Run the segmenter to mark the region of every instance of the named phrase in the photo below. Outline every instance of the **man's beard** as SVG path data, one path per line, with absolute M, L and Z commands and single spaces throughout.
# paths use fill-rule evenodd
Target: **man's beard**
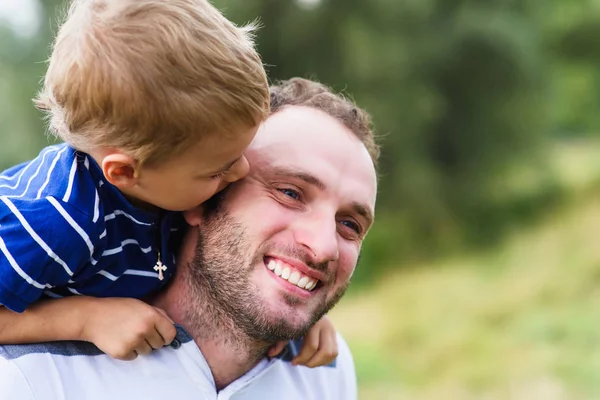
M 190 295 L 196 298 L 186 300 L 198 307 L 186 307 L 193 315 L 187 315 L 185 320 L 197 326 L 197 331 L 213 337 L 217 335 L 224 340 L 238 341 L 244 339 L 238 335 L 242 334 L 251 339 L 267 343 L 273 343 L 303 337 L 310 328 L 339 301 L 347 288 L 347 284 L 340 288 L 328 302 L 325 295 L 322 302 L 318 304 L 306 322 L 301 324 L 293 324 L 284 317 L 276 317 L 272 315 L 261 298 L 260 289 L 252 283 L 251 277 L 257 265 L 262 264 L 267 244 L 262 246 L 253 254 L 245 229 L 241 224 L 235 221 L 223 207 L 219 206 L 206 215 L 205 222 L 199 232 L 195 257 L 188 269 L 190 275 L 187 283 L 190 287 Z M 298 304 L 299 300 L 292 295 L 284 295 L 284 300 L 289 307 Z M 326 269 L 328 265 L 310 265 L 315 268 Z M 294 253 L 298 252 L 288 248 L 287 254 Z

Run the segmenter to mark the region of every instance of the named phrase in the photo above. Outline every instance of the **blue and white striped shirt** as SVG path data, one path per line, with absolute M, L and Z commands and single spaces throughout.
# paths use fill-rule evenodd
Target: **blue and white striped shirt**
M 42 296 L 55 297 L 77 294 L 99 297 L 130 297 L 141 298 L 159 289 L 173 273 L 175 259 L 171 239 L 174 233 L 184 225 L 180 213 L 152 213 L 133 207 L 118 189 L 106 181 L 100 168 L 89 155 L 77 151 L 65 144 L 46 147 L 34 160 L 7 169 L 0 176 L 0 303 L 13 311 L 21 312 Z M 160 281 L 154 268 L 160 251 L 162 263 L 168 268 L 164 272 L 165 280 Z

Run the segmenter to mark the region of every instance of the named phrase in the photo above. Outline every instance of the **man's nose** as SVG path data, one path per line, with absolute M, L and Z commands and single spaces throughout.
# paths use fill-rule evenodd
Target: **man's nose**
M 336 223 L 334 216 L 327 216 L 323 213 L 309 212 L 302 215 L 294 228 L 294 235 L 297 243 L 307 248 L 314 258 L 313 261 L 317 263 L 336 261 L 339 257 L 338 241 Z
M 243 178 L 248 174 L 249 170 L 249 164 L 245 156 L 243 154 L 242 157 L 232 166 L 230 170 L 225 176 L 225 180 L 231 183 Z

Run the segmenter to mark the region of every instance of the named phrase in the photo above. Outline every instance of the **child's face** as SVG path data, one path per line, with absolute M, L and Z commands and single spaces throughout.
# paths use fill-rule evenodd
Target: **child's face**
M 154 167 L 142 167 L 138 174 L 138 181 L 133 196 L 142 201 L 167 210 L 180 211 L 191 209 L 199 205 L 224 188 L 230 183 L 243 178 L 249 171 L 248 161 L 243 154 L 255 135 L 259 125 L 249 128 L 244 128 L 236 133 L 235 138 L 213 137 L 205 138 L 201 142 L 169 160 Z

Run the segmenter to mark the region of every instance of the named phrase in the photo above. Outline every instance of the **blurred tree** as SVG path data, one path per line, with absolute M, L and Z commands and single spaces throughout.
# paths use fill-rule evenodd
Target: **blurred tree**
M 2 128 L 2 146 L 0 146 L 0 170 L 35 156 L 43 146 L 48 145 L 52 139 L 47 136 L 42 118 L 44 116 L 34 108 L 32 100 L 39 89 L 40 82 L 45 72 L 46 66 L 44 62 L 49 57 L 49 45 L 53 37 L 53 28 L 57 25 L 49 23 L 57 21 L 57 17 L 63 1 L 59 0 L 45 0 L 39 3 L 41 15 L 40 20 L 44 22 L 35 36 L 31 37 L 25 37 L 17 35 L 6 26 L 0 26 L 0 121 Z

